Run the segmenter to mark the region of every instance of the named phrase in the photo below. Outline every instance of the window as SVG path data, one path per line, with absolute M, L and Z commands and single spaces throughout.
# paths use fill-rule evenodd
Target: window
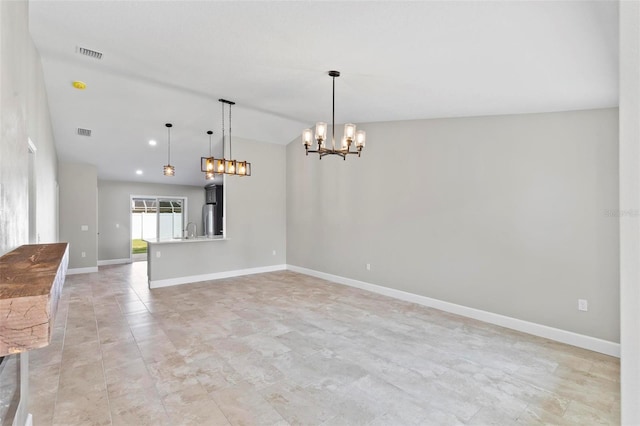
M 137 258 L 146 259 L 147 245 L 144 240 L 155 239 L 161 239 L 182 238 L 186 214 L 186 199 L 174 197 L 143 197 L 131 196 L 131 239 L 132 257 Z

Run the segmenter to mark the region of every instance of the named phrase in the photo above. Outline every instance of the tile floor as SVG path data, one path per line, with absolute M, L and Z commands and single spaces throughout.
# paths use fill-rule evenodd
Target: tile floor
M 31 408 L 35 425 L 303 425 L 521 424 L 619 424 L 619 364 L 618 359 L 291 272 L 276 272 L 154 290 L 146 289 L 146 262 L 100 268 L 100 273 L 67 277 L 51 346 L 31 353 Z

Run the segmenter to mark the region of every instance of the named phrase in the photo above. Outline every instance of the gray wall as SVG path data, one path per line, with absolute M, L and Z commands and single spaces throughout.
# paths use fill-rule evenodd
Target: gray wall
M 40 57 L 31 40 L 28 27 L 28 3 L 24 1 L 0 1 L 0 255 L 28 242 L 29 228 L 29 187 L 36 188 L 36 232 L 42 242 L 57 241 L 57 220 L 55 207 L 57 172 L 57 160 L 51 126 Z M 0 374 L 0 382 L 5 400 L 0 406 L 0 424 L 8 423 L 7 413 L 15 410 L 17 390 L 15 379 L 17 375 L 17 364 L 14 356 L 5 360 L 4 368 Z M 36 181 L 34 185 L 29 185 L 28 162 L 28 138 L 32 139 L 37 148 L 36 159 Z
M 251 141 L 238 138 L 234 138 L 233 152 L 236 159 L 252 162 L 252 177 L 228 177 L 225 182 L 226 194 L 227 236 L 230 240 L 201 243 L 189 243 L 158 245 L 152 246 L 150 266 L 153 280 L 159 280 L 194 275 L 284 264 L 286 260 L 286 177 L 285 146 Z M 159 259 L 155 257 L 155 250 L 161 250 L 163 256 Z
M 37 206 L 36 231 L 42 242 L 57 241 L 56 192 L 57 162 L 40 57 L 31 39 L 28 28 L 28 3 L 24 1 L 2 1 L 0 5 L 0 255 L 28 242 L 29 228 L 29 210 L 28 138 L 32 139 L 37 148 L 36 159 L 36 181 L 35 185 Z
M 187 197 L 187 208 L 188 222 L 193 222 L 197 224 L 198 233 L 202 235 L 202 207 L 205 201 L 204 180 L 202 186 L 191 186 L 98 180 L 98 219 L 99 223 L 98 254 L 98 260 L 112 260 L 130 258 L 131 231 L 130 214 L 131 210 L 130 195 L 150 195 Z
M 297 139 L 287 146 L 287 263 L 417 294 L 612 341 L 619 342 L 619 238 L 617 217 L 606 214 L 618 206 L 618 109 L 554 113 L 427 120 L 363 124 L 369 141 L 362 158 L 329 158 L 305 157 L 302 145 Z M 577 311 L 577 298 L 589 299 L 589 312 Z
M 69 269 L 79 268 L 97 267 L 97 169 L 94 165 L 69 163 L 59 163 L 58 173 L 60 190 L 59 195 L 59 213 L 60 239 L 69 243 Z M 81 229 L 85 224 L 89 228 L 85 231 Z M 82 257 L 83 251 L 86 257 Z
M 620 285 L 621 323 L 621 373 L 621 424 L 627 425 L 640 424 L 640 262 L 640 222 L 637 215 L 640 210 L 640 120 L 640 44 L 640 2 L 620 2 L 619 8 L 620 18 L 620 80 L 619 84 L 620 102 L 620 210 L 632 214 L 626 214 L 620 218 L 621 260 L 620 265 L 621 281 Z

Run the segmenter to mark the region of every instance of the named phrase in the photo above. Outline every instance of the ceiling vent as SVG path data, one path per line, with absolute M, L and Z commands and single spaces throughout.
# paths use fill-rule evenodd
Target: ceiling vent
M 78 128 L 77 130 L 77 134 L 81 136 L 85 136 L 90 137 L 92 132 L 92 130 L 88 129 Z
M 78 52 L 79 54 L 91 57 L 95 59 L 101 59 L 103 55 L 101 52 L 96 51 L 88 49 L 82 47 L 78 47 Z

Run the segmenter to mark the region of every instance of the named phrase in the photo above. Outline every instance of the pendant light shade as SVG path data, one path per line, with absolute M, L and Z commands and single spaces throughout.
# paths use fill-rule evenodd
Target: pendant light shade
M 212 138 L 213 131 L 210 130 L 206 132 L 209 137 L 209 157 L 201 157 L 201 171 L 205 173 L 205 180 L 213 180 L 215 176 L 215 159 L 212 155 L 212 142 L 211 138 Z
M 170 141 L 170 135 L 172 124 L 170 123 L 166 123 L 165 126 L 167 127 L 168 135 L 168 160 L 167 164 L 163 168 L 163 174 L 166 176 L 175 176 L 175 167 L 170 164 L 170 156 L 171 152 Z

